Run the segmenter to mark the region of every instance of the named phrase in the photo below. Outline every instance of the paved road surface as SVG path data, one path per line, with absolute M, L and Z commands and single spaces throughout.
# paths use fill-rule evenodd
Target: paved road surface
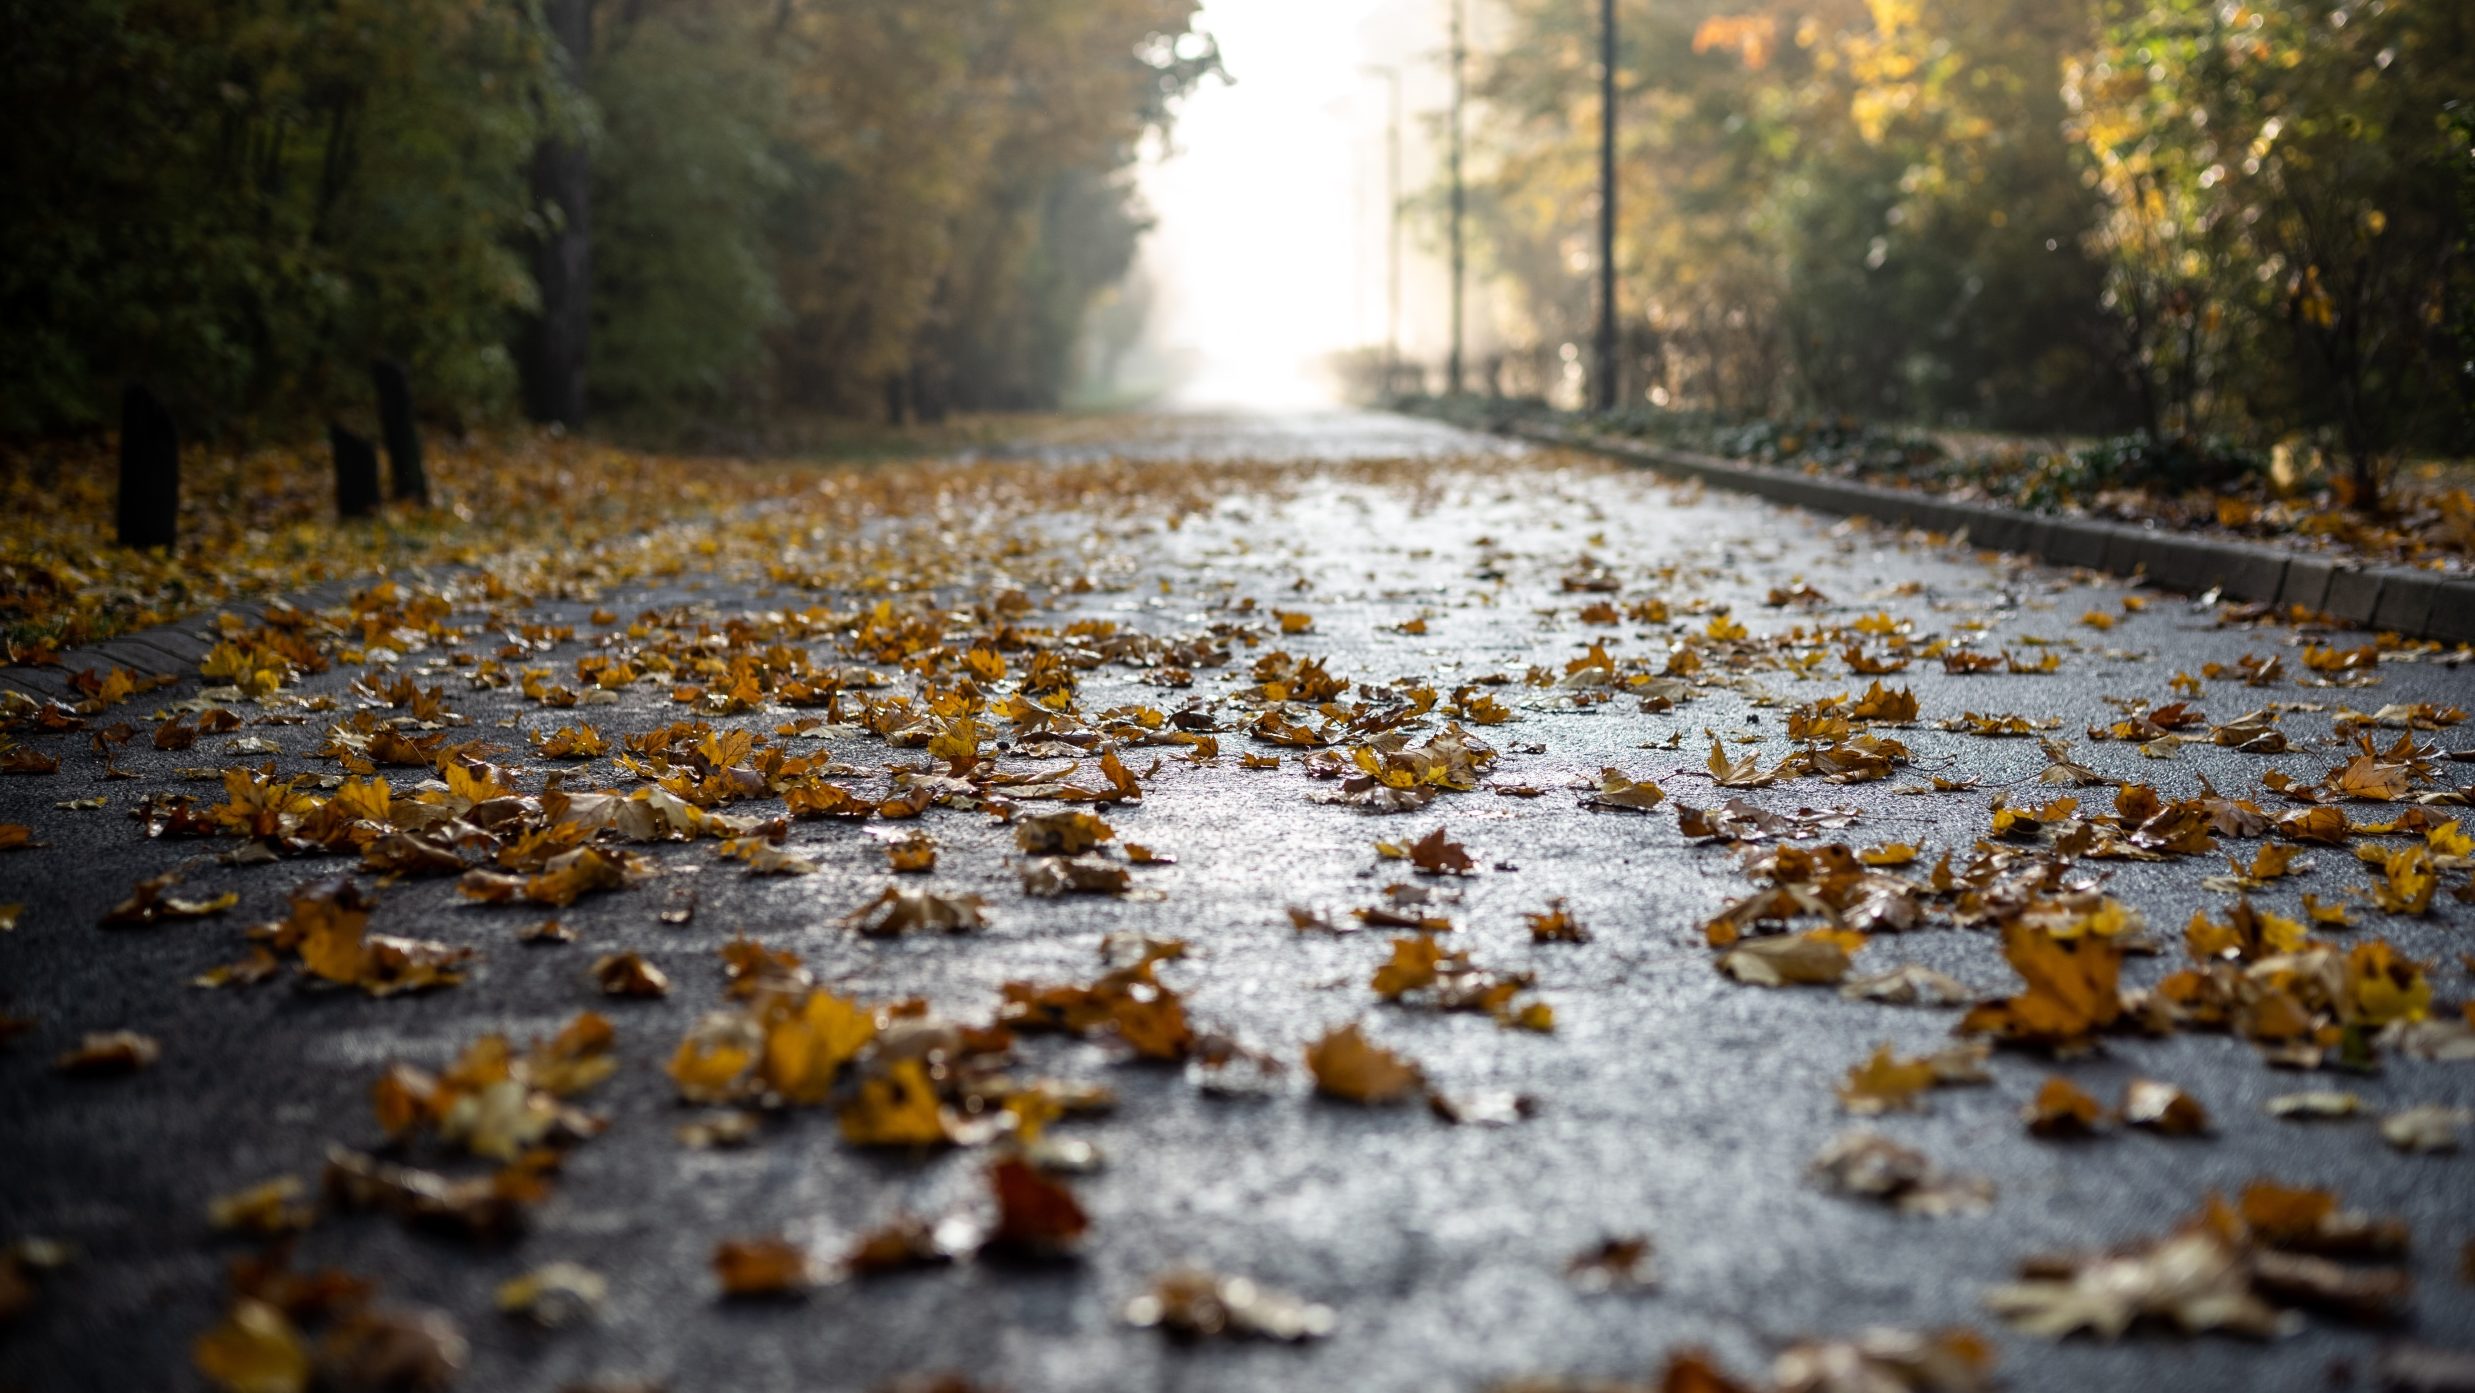
M 883 573 L 864 595 L 777 585 L 718 564 L 575 589 L 530 611 L 579 624 L 578 638 L 531 660 L 567 674 L 624 615 L 691 605 L 707 619 L 817 604 L 984 599 L 1018 577 L 1035 606 L 1019 621 L 1184 636 L 1253 624 L 1260 644 L 1167 689 L 1126 666 L 1083 674 L 1084 709 L 1211 702 L 1251 683 L 1254 658 L 1283 648 L 1358 683 L 1416 679 L 1445 692 L 1492 675 L 1518 719 L 1475 729 L 1500 750 L 1489 784 L 1545 795 L 1447 794 L 1421 812 L 1375 816 L 1320 801 L 1292 748 L 1277 770 L 1243 771 L 1245 706 L 1217 706 L 1221 757 L 1205 768 L 1170 759 L 1124 807 L 1102 809 L 1122 835 L 1178 857 L 1125 897 L 1026 898 L 1007 829 L 985 815 L 938 809 L 921 822 L 944 845 L 929 886 L 985 895 L 993 924 L 956 938 L 860 939 L 837 920 L 887 882 L 880 846 L 857 823 L 799 822 L 789 845 L 824 868 L 817 875 L 754 878 L 689 844 L 649 849 L 676 876 L 559 915 L 581 941 L 526 947 L 514 935 L 543 911 L 464 905 L 450 878 L 379 886 L 376 928 L 475 946 L 472 980 L 452 990 L 379 1001 L 281 983 L 204 992 L 188 979 L 240 955 L 241 925 L 282 915 L 286 891 L 347 863 L 317 860 L 232 869 L 209 860 L 230 843 L 147 842 L 124 812 L 143 792 L 184 787 L 181 767 L 263 761 L 212 735 L 182 754 L 136 742 L 119 758 L 135 782 L 101 778 L 83 735 L 33 738 L 64 758 L 52 778 L 0 778 L 0 820 L 32 823 L 47 846 L 0 857 L 0 901 L 23 901 L 21 924 L 0 939 L 0 1007 L 38 1021 L 0 1050 L 0 1236 L 62 1239 L 79 1255 L 0 1336 L 0 1389 L 188 1388 L 190 1341 L 219 1318 L 225 1261 L 251 1250 L 207 1231 L 210 1199 L 275 1175 L 314 1176 L 329 1147 L 382 1140 L 368 1103 L 392 1061 L 443 1066 L 483 1031 L 543 1035 L 584 1007 L 616 1022 L 622 1067 L 584 1102 L 610 1119 L 576 1150 L 528 1234 L 498 1248 L 414 1233 L 375 1215 L 329 1217 L 301 1242 L 305 1263 L 376 1277 L 392 1300 L 445 1310 L 471 1343 L 461 1388 L 557 1390 L 593 1378 L 637 1377 L 677 1390 L 866 1388 L 910 1371 L 953 1369 L 1010 1390 L 1475 1389 L 1516 1374 L 1645 1377 L 1682 1344 L 1757 1376 L 1788 1341 L 1867 1327 L 1975 1325 L 1997 1341 L 2008 1386 L 2316 1389 L 2341 1365 L 2362 1383 L 2384 1336 L 2315 1318 L 2300 1336 L 2260 1345 L 2223 1336 L 2056 1343 L 2006 1332 L 1979 1304 L 2023 1257 L 2153 1235 L 2261 1175 L 2340 1188 L 2351 1203 L 2413 1227 L 2409 1334 L 2442 1345 L 2475 1343 L 2475 1295 L 2458 1271 L 2475 1208 L 2464 1156 L 2404 1156 L 2381 1144 L 2370 1120 L 2301 1125 L 2264 1114 L 2265 1100 L 2307 1086 L 2359 1091 L 2374 1110 L 2475 1101 L 2475 1065 L 2396 1060 L 2334 1083 L 2268 1067 L 2223 1034 L 2121 1040 L 2060 1067 L 2110 1103 L 2135 1074 L 2181 1085 L 2216 1118 L 2200 1140 L 2121 1132 L 2073 1145 L 2028 1138 L 2018 1116 L 2049 1060 L 1998 1052 L 1990 1087 L 1937 1089 L 1925 1115 L 1845 1116 L 1834 1098 L 1846 1070 L 1882 1041 L 1914 1054 L 1949 1043 L 1954 1012 L 1842 1001 L 1829 989 L 1757 990 L 1714 972 L 1703 922 L 1749 887 L 1726 851 L 1689 846 L 1667 808 L 1645 816 L 1582 807 L 1579 790 L 1610 765 L 1709 805 L 1705 728 L 1786 755 L 1789 705 L 1862 689 L 1835 655 L 1804 676 L 1757 670 L 1700 688 L 1672 712 L 1517 679 L 1535 664 L 1556 671 L 1600 641 L 1619 660 L 1664 652 L 1672 631 L 1701 633 L 1722 605 L 1756 637 L 1879 614 L 1986 648 L 2063 656 L 2052 676 L 1949 676 L 1925 661 L 1888 681 L 1914 687 L 1923 719 L 1893 779 L 1838 788 L 1809 780 L 1745 794 L 1768 809 L 1843 804 L 1859 811 L 1830 836 L 1965 851 L 1984 835 L 1993 791 L 2042 800 L 2035 741 L 1945 734 L 1930 723 L 1966 710 L 2059 718 L 2079 758 L 2112 777 L 2257 795 L 2268 769 L 2316 780 L 2338 758 L 2325 710 L 2475 702 L 2468 670 L 2388 661 L 2369 690 L 2212 682 L 2194 699 L 2221 722 L 2270 700 L 2322 704 L 2287 717 L 2297 751 L 2257 757 L 2202 744 L 2149 758 L 2080 734 L 2117 716 L 2107 697 L 2173 698 L 2168 679 L 2207 663 L 2280 653 L 2299 674 L 2298 636 L 2160 597 L 2126 614 L 2124 585 L 1915 541 L 1424 424 L 1348 415 L 1083 426 L 996 466 L 1035 481 L 1039 514 L 975 517 L 967 488 L 925 530 L 918 518 L 837 515 L 805 540 L 814 557 L 909 537 L 918 574 Z M 717 1302 L 709 1256 L 717 1239 L 783 1232 L 828 1255 L 897 1213 L 982 1206 L 985 1151 L 862 1153 L 842 1143 L 827 1111 L 788 1112 L 741 1150 L 689 1150 L 662 1065 L 700 1015 L 722 1003 L 717 954 L 734 933 L 798 952 L 824 984 L 869 1001 L 924 996 L 937 1012 L 986 1019 L 1000 983 L 1086 981 L 1111 933 L 1186 940 L 1191 954 L 1160 969 L 1196 1019 L 1290 1060 L 1327 1028 L 1356 1020 L 1453 1095 L 1510 1089 L 1536 1098 L 1536 1117 L 1509 1127 L 1452 1126 L 1418 1108 L 1357 1108 L 1311 1097 L 1297 1070 L 1269 1097 L 1219 1098 L 1102 1040 L 1025 1037 L 1024 1072 L 1106 1083 L 1119 1096 L 1109 1116 L 1060 1126 L 1107 1164 L 1073 1180 L 1094 1230 L 1077 1261 L 988 1263 L 844 1283 L 791 1303 Z M 1381 1004 L 1367 988 L 1385 933 L 1301 933 L 1291 904 L 1346 917 L 1410 878 L 1376 840 L 1444 827 L 1471 850 L 1449 937 L 1486 966 L 1535 972 L 1553 1034 Z M 1336 1332 L 1305 1346 L 1182 1346 L 1127 1326 L 1119 1309 L 1180 1261 L 1268 1281 L 1332 1308 Z M 1927 1219 L 1820 1191 L 1804 1176 L 1827 1140 L 1865 1124 L 1990 1181 L 1998 1198 L 1977 1216 Z M 589 718 L 613 738 L 678 718 L 664 683 L 631 687 L 615 705 L 544 710 L 511 691 L 466 691 L 442 647 L 404 656 L 537 779 L 519 735 Z M 2180 930 L 2220 860 L 2091 863 L 2165 950 L 2132 960 L 2143 984 L 2182 964 Z M 543 1333 L 493 1313 L 500 1280 L 558 1258 L 607 1274 L 613 1290 L 598 1320 Z M 2014 984 L 1992 934 L 1938 928 L 1876 937 L 1860 969 L 1921 962 L 1992 994 Z M 2367 932 L 2431 964 L 2445 1011 L 2465 995 L 2475 910 L 2449 899 L 2420 921 L 2363 914 Z M 133 881 L 180 862 L 190 892 L 239 892 L 231 916 L 141 930 L 96 922 Z M 1585 1294 L 1562 1269 L 1613 1234 L 1648 1233 L 1661 1285 L 1652 1293 Z M 124 1079 L 81 1080 L 48 1062 L 89 1031 L 131 1027 L 160 1039 L 159 1065 Z M 351 664 L 295 690 L 344 698 L 301 724 L 251 726 L 284 771 L 332 772 L 313 752 L 352 702 Z M 631 948 L 674 983 L 665 1000 L 604 999 L 586 978 L 596 956 Z M 2342 847 L 2260 898 L 2288 914 L 2366 875 Z M 809 743 L 865 771 L 917 757 L 844 729 Z M 1534 945 L 1522 916 L 1560 895 L 1594 938 Z M 1671 622 L 1581 622 L 1579 612 L 1664 599 Z M 1095 488 L 1112 456 L 1194 461 Z M 1894 791 L 1938 774 L 1978 788 L 1923 797 Z M 1592 557 L 1620 588 L 1568 591 Z M 1827 598 L 1770 608 L 1772 588 L 1806 584 Z M 1270 609 L 1312 614 L 1312 632 L 1284 636 Z M 719 718 L 769 731 L 796 712 Z M 694 919 L 658 921 L 692 884 Z M 1023 540 L 989 564 L 979 553 L 998 534 Z M 2104 632 L 2079 622 L 2091 608 L 2122 615 Z

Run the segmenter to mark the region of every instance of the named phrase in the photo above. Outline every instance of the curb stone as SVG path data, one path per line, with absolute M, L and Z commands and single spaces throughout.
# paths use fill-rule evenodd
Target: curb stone
M 2112 522 L 2037 514 L 1973 502 L 1947 501 L 1905 490 L 1809 475 L 1662 447 L 1592 437 L 1554 426 L 1502 424 L 1486 427 L 1491 434 L 1608 456 L 1716 487 L 1807 508 L 1965 536 L 1970 544 L 2069 566 L 2146 578 L 2165 590 L 2193 595 L 2215 590 L 2230 599 L 2309 609 L 2357 627 L 2457 643 L 2475 643 L 2475 579 L 2403 567 L 2368 567 L 2262 545 L 2194 536 Z

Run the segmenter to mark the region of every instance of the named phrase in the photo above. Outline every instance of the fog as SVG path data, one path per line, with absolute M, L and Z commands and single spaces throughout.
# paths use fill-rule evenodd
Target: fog
M 1172 149 L 1145 160 L 1141 185 L 1157 221 L 1139 268 L 1156 296 L 1139 373 L 1170 389 L 1171 399 L 1190 406 L 1293 405 L 1330 399 L 1335 389 L 1322 364 L 1336 351 L 1381 345 L 1385 337 L 1385 143 L 1387 84 L 1370 66 L 1395 65 L 1403 80 L 1404 196 L 1414 199 L 1442 167 L 1431 133 L 1449 99 L 1446 0 L 1212 0 L 1202 22 L 1219 40 L 1233 84 L 1210 84 L 1184 105 Z M 1402 332 L 1404 351 L 1414 357 L 1439 354 L 1446 335 L 1447 276 L 1432 230 L 1412 220 L 1404 237 Z

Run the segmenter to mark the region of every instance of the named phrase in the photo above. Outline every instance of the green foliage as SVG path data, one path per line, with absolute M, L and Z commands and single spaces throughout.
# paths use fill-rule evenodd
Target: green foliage
M 1618 257 L 1629 352 L 1627 398 L 1743 416 L 1850 412 L 1881 419 L 2084 433 L 2137 427 L 2158 442 L 2153 459 L 2071 464 L 2098 488 L 2116 466 L 2179 475 L 2173 439 L 2230 433 L 2253 447 L 2300 433 L 2355 462 L 2360 497 L 2382 461 L 2405 449 L 2464 451 L 2474 365 L 2461 337 L 2474 281 L 2466 190 L 2475 168 L 2465 104 L 2475 73 L 2475 7 L 2415 0 L 1624 0 Z M 1545 344 L 1588 341 L 1587 257 L 1596 118 L 1592 6 L 1507 0 L 1505 40 L 1481 65 L 1480 239 L 1526 333 Z
M 194 428 L 267 412 L 306 417 L 366 393 L 366 361 L 377 352 L 406 358 L 435 395 L 482 409 L 502 398 L 510 369 L 501 342 L 505 321 L 532 293 L 509 246 L 524 215 L 522 167 L 549 99 L 542 36 L 524 9 L 447 0 L 343 0 L 313 8 L 269 0 L 69 0 L 25 9 L 11 38 L 19 67 L 0 102 L 0 163 L 12 190 L 0 227 L 10 251 L 0 285 L 11 333 L 0 337 L 0 428 L 19 432 L 103 421 L 125 376 L 153 380 Z
M 584 376 L 597 407 L 643 418 L 734 410 L 776 399 L 807 409 L 878 412 L 892 394 L 910 404 L 1052 404 L 1067 385 L 1089 308 L 1124 271 L 1144 222 L 1122 173 L 1180 96 L 1218 68 L 1217 52 L 1193 30 L 1196 0 L 982 0 L 963 6 L 896 0 L 637 0 L 594 6 L 591 42 L 565 54 L 534 0 L 53 0 L 15 8 L 8 37 L 12 79 L 0 92 L 1 239 L 0 432 L 31 433 L 107 425 L 125 379 L 151 381 L 189 430 L 294 428 L 367 410 L 366 362 L 379 353 L 408 360 L 423 408 L 453 418 L 487 417 L 511 405 L 515 330 L 541 297 L 526 250 L 558 214 L 532 184 L 546 140 L 589 150 L 591 345 Z
M 783 120 L 782 78 L 762 57 L 762 31 L 748 25 L 686 25 L 660 14 L 617 29 L 594 57 L 589 82 L 601 126 L 593 157 L 594 277 L 590 387 L 597 404 L 627 413 L 671 414 L 712 409 L 753 390 L 766 360 L 767 334 L 783 317 L 765 220 L 790 181 L 771 143 Z

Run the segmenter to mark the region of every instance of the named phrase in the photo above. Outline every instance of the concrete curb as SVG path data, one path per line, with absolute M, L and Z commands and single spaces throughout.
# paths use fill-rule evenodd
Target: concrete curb
M 74 675 L 89 668 L 102 673 L 117 665 L 140 675 L 171 674 L 189 685 L 198 682 L 197 665 L 219 640 L 215 627 L 218 614 L 232 613 L 251 625 L 261 622 L 271 607 L 279 603 L 308 612 L 340 606 L 355 592 L 385 577 L 372 575 L 324 582 L 307 590 L 211 606 L 178 621 L 122 635 L 60 654 L 58 665 L 35 668 L 19 666 L 0 667 L 0 688 L 15 690 L 40 699 L 76 700 L 71 684 Z
M 2230 599 L 2307 608 L 2356 627 L 2454 643 L 2475 643 L 2475 579 L 2400 567 L 2366 566 L 2249 543 L 2183 535 L 2119 523 L 2035 514 L 1905 490 L 1827 478 L 1660 447 L 1581 434 L 1551 426 L 1509 424 L 1490 428 L 1493 433 L 1545 445 L 1587 451 L 1650 467 L 1665 474 L 1823 512 L 1866 517 L 1905 526 L 1967 537 L 1971 544 L 2069 566 L 2145 577 L 2161 588 L 2193 595 L 2215 589 Z

